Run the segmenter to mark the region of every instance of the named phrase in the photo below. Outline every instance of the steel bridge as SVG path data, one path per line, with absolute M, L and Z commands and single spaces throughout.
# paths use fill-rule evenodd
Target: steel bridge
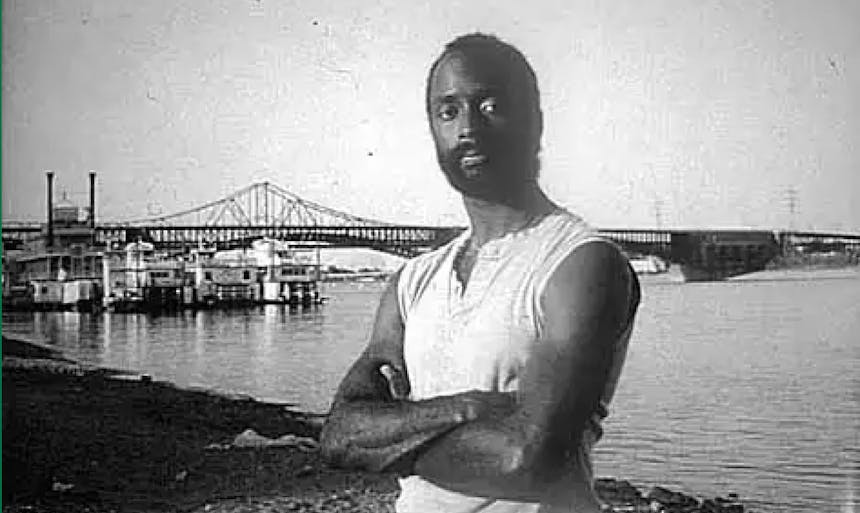
M 100 223 L 91 228 L 93 244 L 100 246 L 119 246 L 139 240 L 153 243 L 159 249 L 171 251 L 186 251 L 203 245 L 223 250 L 247 247 L 254 241 L 263 238 L 271 238 L 299 244 L 311 244 L 332 247 L 368 248 L 404 257 L 414 256 L 445 244 L 462 231 L 461 227 L 420 226 L 390 223 L 352 215 L 302 198 L 275 184 L 263 181 L 241 189 L 223 198 L 173 214 L 143 218 L 124 222 Z M 7 249 L 33 239 L 46 238 L 46 229 L 42 222 L 3 222 L 3 243 Z M 54 232 L 59 237 L 73 229 L 54 223 Z
M 302 198 L 271 182 L 254 183 L 220 199 L 176 213 L 115 223 L 101 223 L 90 229 L 91 242 L 98 246 L 115 247 L 139 240 L 150 242 L 160 249 L 181 252 L 204 245 L 221 249 L 247 248 L 253 241 L 266 237 L 293 243 L 338 247 L 367 248 L 405 257 L 415 256 L 445 244 L 462 232 L 463 228 L 454 226 L 421 226 L 392 223 L 355 216 Z M 846 234 L 807 232 L 778 232 L 762 230 L 656 230 L 619 228 L 598 230 L 602 235 L 616 242 L 628 253 L 658 256 L 670 262 L 704 265 L 710 262 L 748 261 L 751 257 L 769 259 L 788 248 L 806 247 L 820 250 L 860 252 L 860 234 Z M 31 240 L 46 237 L 45 223 L 3 221 L 3 244 L 7 249 Z M 65 232 L 83 229 L 55 225 L 53 231 L 61 238 Z M 709 256 L 699 250 L 708 245 L 713 246 L 713 254 Z M 730 249 L 726 245 L 726 240 L 735 241 Z

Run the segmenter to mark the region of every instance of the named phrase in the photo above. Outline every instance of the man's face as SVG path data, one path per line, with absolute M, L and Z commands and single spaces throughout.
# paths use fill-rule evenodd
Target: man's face
M 483 58 L 480 53 L 470 54 L 454 53 L 447 56 L 440 62 L 431 78 L 429 93 L 429 111 L 431 131 L 434 138 L 439 164 L 452 186 L 466 196 L 499 203 L 504 203 L 518 195 L 533 176 L 538 136 L 533 129 L 532 99 L 527 97 L 528 93 L 521 80 L 511 80 L 504 68 L 495 64 L 493 58 Z

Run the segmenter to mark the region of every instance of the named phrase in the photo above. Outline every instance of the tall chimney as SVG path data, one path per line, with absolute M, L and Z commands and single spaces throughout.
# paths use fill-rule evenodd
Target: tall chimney
M 53 221 L 53 172 L 47 170 L 46 174 L 47 178 L 47 244 L 49 248 L 54 246 Z
M 90 190 L 89 197 L 90 201 L 89 208 L 89 223 L 91 228 L 95 230 L 95 196 L 96 174 L 94 171 L 90 170 L 89 175 L 89 180 Z

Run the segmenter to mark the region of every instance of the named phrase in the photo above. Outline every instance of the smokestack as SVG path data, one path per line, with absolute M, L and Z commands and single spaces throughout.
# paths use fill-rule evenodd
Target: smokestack
M 47 178 L 47 243 L 48 247 L 53 247 L 54 243 L 53 230 L 53 172 L 47 170 L 46 174 Z
M 90 201 L 89 210 L 89 223 L 91 228 L 95 230 L 95 195 L 96 173 L 90 169 L 89 176 L 89 180 L 90 190 L 89 197 Z

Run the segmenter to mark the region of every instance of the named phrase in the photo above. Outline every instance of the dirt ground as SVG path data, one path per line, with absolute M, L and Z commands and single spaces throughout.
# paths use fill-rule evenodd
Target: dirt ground
M 108 375 L 45 363 L 10 366 L 4 357 L 3 384 L 3 511 L 334 511 L 387 511 L 396 494 L 396 483 L 391 476 L 338 471 L 322 466 L 316 452 L 294 447 L 207 449 L 210 444 L 228 444 L 246 428 L 273 439 L 285 434 L 316 438 L 321 419 L 306 416 L 281 405 L 263 404 L 250 399 L 224 397 L 202 391 L 183 390 L 164 383 L 117 379 Z

